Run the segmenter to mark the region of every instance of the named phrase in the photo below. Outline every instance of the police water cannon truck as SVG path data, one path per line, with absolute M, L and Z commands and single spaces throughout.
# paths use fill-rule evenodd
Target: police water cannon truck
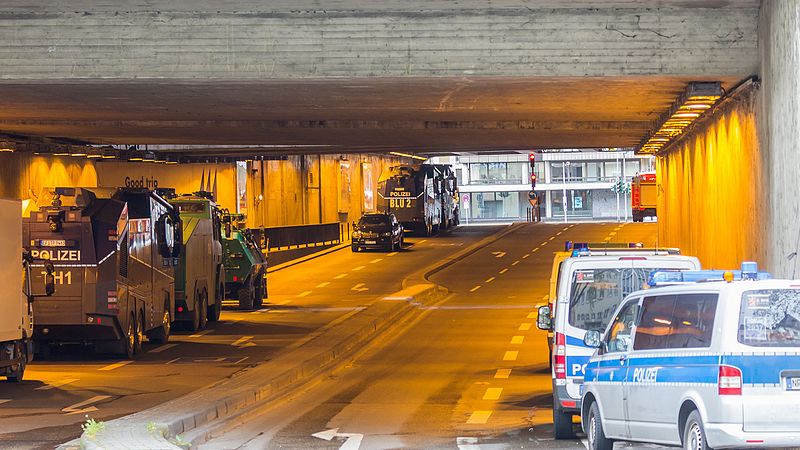
M 46 261 L 35 261 L 27 252 L 23 253 L 22 236 L 21 202 L 13 200 L 0 199 L 0 224 L 4 237 L 0 241 L 0 260 L 7 264 L 7 269 L 0 271 L 0 346 L 0 376 L 5 376 L 8 381 L 18 382 L 23 379 L 26 366 L 33 359 L 33 314 L 32 305 L 36 297 L 52 295 L 54 291 L 53 268 L 51 263 Z M 36 262 L 40 262 L 40 267 L 32 270 L 40 270 L 45 280 L 44 295 L 37 295 L 32 292 L 31 266 Z
M 151 342 L 165 343 L 169 338 L 175 310 L 174 273 L 181 252 L 182 228 L 178 212 L 165 200 L 152 190 L 133 188 L 110 189 L 98 188 L 54 188 L 39 197 L 40 208 L 23 221 L 23 241 L 32 257 L 50 260 L 55 267 L 56 295 L 34 302 L 33 310 L 36 320 L 33 327 L 34 344 L 40 352 L 47 353 L 53 344 L 72 343 L 93 344 L 98 353 L 115 353 L 131 359 L 140 351 L 145 335 Z M 51 203 L 42 205 L 44 198 L 52 198 Z
M 213 194 L 202 191 L 194 194 L 169 198 L 170 203 L 178 210 L 183 226 L 183 250 L 180 255 L 180 261 L 175 271 L 175 298 L 176 308 L 175 319 L 186 323 L 192 331 L 203 329 L 208 321 L 219 321 L 225 289 L 225 272 L 223 264 L 221 234 L 222 222 L 221 211 L 212 199 Z
M 420 165 L 400 165 L 391 167 L 388 171 L 382 174 L 378 182 L 379 210 L 388 213 L 393 213 L 403 226 L 405 231 L 429 236 L 439 229 L 442 219 L 442 212 L 441 189 L 437 188 L 437 171 L 433 165 L 422 164 Z
M 223 227 L 222 243 L 224 259 L 225 275 L 225 288 L 226 298 L 237 299 L 241 310 L 249 310 L 262 307 L 264 298 L 268 297 L 266 274 L 268 259 L 250 230 L 244 226 L 245 215 L 239 214 L 232 214 L 224 210 L 222 215 Z

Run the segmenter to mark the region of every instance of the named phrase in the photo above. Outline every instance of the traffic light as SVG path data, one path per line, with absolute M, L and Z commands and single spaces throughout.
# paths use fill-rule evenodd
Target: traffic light
M 532 189 L 533 190 L 535 190 L 537 178 L 535 168 L 535 154 L 533 153 L 529 153 L 530 172 L 531 174 L 530 178 Z

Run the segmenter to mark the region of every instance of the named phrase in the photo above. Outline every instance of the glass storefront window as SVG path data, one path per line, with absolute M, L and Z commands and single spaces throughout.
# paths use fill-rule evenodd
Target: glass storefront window
M 520 199 L 523 194 L 527 196 L 525 193 L 513 192 L 480 192 L 470 194 L 470 218 L 476 220 L 507 219 L 516 219 L 525 216 L 529 203 L 523 204 Z
M 527 183 L 529 176 L 529 167 L 527 163 L 513 162 L 491 162 L 489 163 L 473 163 L 469 165 L 470 175 L 470 184 L 520 184 Z
M 568 217 L 592 217 L 592 198 L 590 190 L 567 190 L 566 203 Z M 562 217 L 564 213 L 564 200 L 563 191 L 553 191 L 551 195 L 552 200 L 552 213 L 554 217 Z

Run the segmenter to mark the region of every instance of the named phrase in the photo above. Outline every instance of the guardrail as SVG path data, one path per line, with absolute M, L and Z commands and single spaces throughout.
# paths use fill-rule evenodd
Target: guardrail
M 273 251 L 341 244 L 350 240 L 350 223 L 334 223 L 258 228 L 251 229 L 254 236 L 264 250 Z

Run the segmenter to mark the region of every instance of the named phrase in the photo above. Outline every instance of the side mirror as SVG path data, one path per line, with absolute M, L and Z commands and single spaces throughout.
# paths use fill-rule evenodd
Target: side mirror
M 538 307 L 537 327 L 542 330 L 551 330 L 552 328 L 551 307 L 548 305 Z
M 601 339 L 602 337 L 600 332 L 595 330 L 588 330 L 584 336 L 583 341 L 586 346 L 590 348 L 599 348 L 601 344 Z
M 55 278 L 54 274 L 55 270 L 53 263 L 49 261 L 44 263 L 45 271 L 45 296 L 52 296 L 55 292 Z

